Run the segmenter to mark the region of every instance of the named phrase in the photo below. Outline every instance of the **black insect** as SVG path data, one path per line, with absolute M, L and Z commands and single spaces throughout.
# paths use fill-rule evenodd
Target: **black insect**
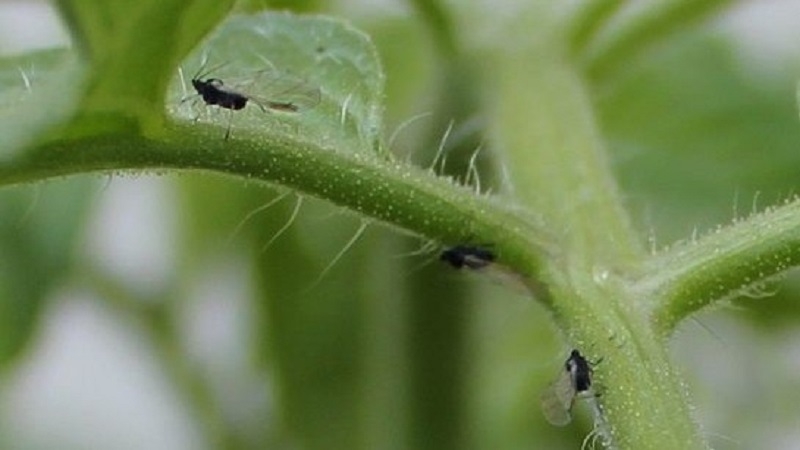
M 216 105 L 222 108 L 234 110 L 240 110 L 245 107 L 249 99 L 246 95 L 226 88 L 222 80 L 215 78 L 210 78 L 205 80 L 198 78 L 193 78 L 191 81 L 193 87 L 202 98 L 207 105 Z
M 259 107 L 263 112 L 274 111 L 293 113 L 312 107 L 320 101 L 320 93 L 318 89 L 307 86 L 304 82 L 288 78 L 284 79 L 276 78 L 268 83 L 275 95 L 287 98 L 278 100 L 258 97 L 242 90 L 229 87 L 219 78 L 206 78 L 214 69 L 202 73 L 202 68 L 191 80 L 192 86 L 207 106 L 217 106 L 232 112 L 244 109 L 249 102 Z M 225 139 L 229 138 L 230 134 L 232 114 L 228 122 Z
M 591 392 L 593 371 L 592 366 L 600 362 L 591 363 L 583 357 L 578 350 L 573 349 L 564 364 L 564 368 L 558 379 L 549 386 L 543 393 L 541 397 L 542 409 L 546 419 L 553 425 L 562 426 L 567 425 L 571 420 L 571 410 L 577 395 Z
M 475 270 L 483 268 L 494 262 L 496 256 L 491 250 L 481 247 L 475 246 L 458 245 L 444 250 L 440 255 L 440 260 L 448 263 L 456 269 L 460 269 L 466 267 Z

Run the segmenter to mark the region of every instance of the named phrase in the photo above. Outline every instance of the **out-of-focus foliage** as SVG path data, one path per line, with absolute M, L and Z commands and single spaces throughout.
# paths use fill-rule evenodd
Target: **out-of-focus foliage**
M 64 285 L 73 271 L 75 247 L 80 241 L 95 191 L 92 182 L 85 178 L 27 187 L 22 186 L 0 191 L 0 368 L 7 371 L 32 341 L 43 307 L 56 290 Z
M 700 232 L 748 214 L 790 197 L 800 176 L 796 147 L 800 134 L 793 91 L 795 80 L 782 76 L 764 80 L 748 68 L 745 54 L 738 57 L 728 43 L 718 36 L 691 34 L 635 62 L 615 80 L 598 87 L 598 102 L 623 186 L 628 191 L 645 227 L 652 226 L 661 246 L 689 236 L 695 228 Z
M 738 53 L 720 36 L 691 34 L 638 60 L 616 80 L 598 88 L 598 101 L 621 182 L 637 215 L 643 233 L 651 237 L 654 246 L 660 247 L 710 231 L 713 227 L 739 219 L 796 195 L 797 182 L 800 178 L 797 145 L 800 139 L 796 100 L 791 96 L 796 82 L 784 73 L 776 73 L 769 77 L 748 67 L 747 54 Z M 768 284 L 752 294 L 778 293 L 758 300 L 745 296 L 739 304 L 770 324 L 780 321 L 795 322 L 798 311 L 796 276 L 786 284 Z

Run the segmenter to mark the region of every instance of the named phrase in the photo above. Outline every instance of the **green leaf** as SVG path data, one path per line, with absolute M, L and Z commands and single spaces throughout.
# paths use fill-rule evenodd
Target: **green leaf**
M 79 86 L 81 74 L 77 61 L 72 53 L 66 50 L 50 50 L 0 60 L 0 158 L 7 159 L 17 155 L 26 147 L 37 141 L 51 128 L 68 120 L 74 111 L 80 95 Z
M 258 12 L 266 9 L 279 10 L 289 10 L 295 12 L 312 12 L 320 10 L 322 6 L 326 5 L 325 0 L 238 0 L 236 4 L 237 11 L 248 12 Z
M 182 75 L 173 80 L 169 107 L 172 114 L 179 119 L 216 124 L 225 129 L 230 121 L 234 134 L 237 129 L 248 128 L 266 135 L 273 134 L 288 136 L 340 151 L 373 153 L 380 150 L 384 75 L 377 53 L 369 37 L 341 21 L 320 16 L 298 16 L 286 13 L 263 13 L 265 14 L 235 16 L 218 29 L 183 65 Z M 309 97 L 319 94 L 319 100 L 297 114 L 272 111 L 265 112 L 251 105 L 240 111 L 203 110 L 201 98 L 191 102 L 185 100 L 194 94 L 188 78 L 197 77 L 222 79 L 226 86 L 261 100 L 274 101 L 287 96 L 305 95 Z

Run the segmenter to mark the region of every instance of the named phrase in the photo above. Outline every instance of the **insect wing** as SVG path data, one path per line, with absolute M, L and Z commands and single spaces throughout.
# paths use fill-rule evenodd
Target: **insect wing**
M 249 98 L 263 109 L 285 112 L 302 112 L 312 109 L 321 102 L 321 93 L 318 87 L 304 80 L 285 74 L 280 74 L 273 72 L 265 72 L 255 78 L 253 82 L 242 88 Z
M 487 258 L 485 258 L 481 255 L 465 254 L 463 258 L 464 265 L 469 268 L 474 270 L 478 270 L 483 268 L 491 264 L 492 260 Z
M 483 274 L 494 283 L 507 287 L 516 293 L 523 296 L 529 296 L 531 293 L 525 282 L 524 278 L 507 267 L 493 263 L 492 265 L 481 270 Z
M 541 396 L 541 405 L 543 413 L 548 422 L 557 426 L 564 426 L 571 422 L 571 409 L 576 393 L 569 371 L 564 371 L 557 380 L 545 389 Z

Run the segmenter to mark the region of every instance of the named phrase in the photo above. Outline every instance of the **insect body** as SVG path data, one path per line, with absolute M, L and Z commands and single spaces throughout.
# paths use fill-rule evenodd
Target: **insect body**
M 192 78 L 191 82 L 198 95 L 200 95 L 206 105 L 215 106 L 233 111 L 240 110 L 244 108 L 251 99 L 248 95 L 226 87 L 221 79 L 215 78 L 202 79 L 199 75 Z M 225 137 L 226 141 L 230 136 L 232 116 L 229 116 L 228 125 L 226 129 Z M 265 108 L 260 104 L 254 101 L 264 112 Z
M 567 425 L 571 420 L 571 410 L 577 395 L 591 391 L 593 370 L 589 361 L 584 358 L 579 351 L 574 349 L 564 364 L 564 368 L 558 379 L 549 386 L 543 393 L 541 397 L 542 409 L 546 419 L 553 425 L 562 426 Z
M 565 362 L 565 371 L 569 373 L 571 382 L 576 392 L 579 393 L 587 391 L 591 388 L 593 371 L 588 361 L 582 356 L 578 350 L 573 349 L 569 357 Z
M 193 78 L 191 81 L 193 87 L 202 98 L 207 105 L 216 105 L 222 108 L 233 110 L 240 110 L 245 107 L 249 99 L 246 95 L 226 88 L 222 80 L 215 78 L 210 78 L 205 80 L 198 78 Z
M 475 246 L 457 245 L 443 251 L 440 255 L 440 260 L 448 263 L 456 269 L 460 269 L 464 267 L 475 270 L 483 268 L 494 262 L 496 256 L 492 251 L 482 247 Z

